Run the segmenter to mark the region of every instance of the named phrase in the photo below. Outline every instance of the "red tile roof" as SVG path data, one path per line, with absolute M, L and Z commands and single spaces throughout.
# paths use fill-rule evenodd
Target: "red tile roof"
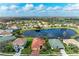
M 31 55 L 35 56 L 39 55 L 40 50 L 40 46 L 44 46 L 42 45 L 46 42 L 41 38 L 34 38 L 31 46 L 32 50 Z
M 45 41 L 41 38 L 34 38 L 32 44 L 31 48 L 32 47 L 33 48 L 38 48 L 43 45 Z

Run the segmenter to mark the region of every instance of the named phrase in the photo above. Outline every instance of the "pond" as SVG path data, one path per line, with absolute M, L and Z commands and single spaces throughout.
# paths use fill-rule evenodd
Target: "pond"
M 42 37 L 53 38 L 58 39 L 59 38 L 68 39 L 72 36 L 73 36 L 77 34 L 74 30 L 70 29 L 59 28 L 55 28 L 53 29 L 48 29 L 36 30 L 28 30 L 23 33 L 24 37 L 25 36 L 38 37 Z

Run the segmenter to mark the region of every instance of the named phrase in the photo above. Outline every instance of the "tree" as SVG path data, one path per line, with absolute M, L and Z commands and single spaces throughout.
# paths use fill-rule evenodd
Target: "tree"
M 71 54 L 78 53 L 79 53 L 79 48 L 77 46 L 70 44 L 68 45 L 69 46 L 65 45 L 67 53 Z
M 20 28 L 19 30 L 15 30 L 13 33 L 14 36 L 20 36 L 22 33 Z
M 3 52 L 7 53 L 11 53 L 15 52 L 12 46 L 12 44 L 6 44 L 6 45 L 2 51 Z

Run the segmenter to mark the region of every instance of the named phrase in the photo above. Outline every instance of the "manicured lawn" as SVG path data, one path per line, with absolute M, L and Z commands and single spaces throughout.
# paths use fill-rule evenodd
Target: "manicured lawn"
M 79 48 L 73 45 L 67 45 L 69 46 L 65 45 L 65 50 L 67 54 L 79 54 Z
M 31 45 L 33 38 L 31 37 L 26 37 L 27 42 L 24 49 L 22 50 L 22 54 L 31 54 Z
M 6 46 L 4 46 L 2 51 L 0 52 L 7 53 L 15 53 L 15 49 L 14 51 L 13 47 L 11 43 L 7 43 Z

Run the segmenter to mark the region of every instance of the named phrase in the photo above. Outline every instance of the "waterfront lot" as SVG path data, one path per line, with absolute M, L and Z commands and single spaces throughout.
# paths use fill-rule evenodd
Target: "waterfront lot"
M 79 52 L 79 47 L 77 46 L 79 46 L 78 42 L 79 41 L 74 41 L 77 40 L 74 38 L 78 37 L 79 37 L 79 29 L 78 25 L 79 27 L 78 23 L 74 23 L 74 20 L 72 23 L 70 19 L 70 21 L 65 20 L 67 21 L 62 20 L 62 23 L 61 20 L 57 22 L 57 20 L 52 20 L 51 18 L 52 22 L 50 22 L 50 21 L 46 19 L 46 22 L 44 19 L 42 20 L 37 21 L 39 20 L 27 20 L 29 21 L 25 20 L 21 20 L 17 21 L 16 20 L 12 21 L 9 21 L 6 23 L 3 22 L 1 23 L 0 24 L 3 24 L 0 26 L 3 31 L 7 29 L 8 30 L 13 30 L 13 32 L 9 32 L 13 35 L 11 36 L 15 36 L 17 38 L 21 36 L 21 35 L 25 36 L 24 37 L 27 41 L 27 42 L 24 46 L 24 48 L 21 53 L 21 55 L 30 55 L 32 51 L 31 46 L 33 39 L 33 38 L 42 36 L 44 39 L 45 40 L 45 44 L 43 46 L 41 50 L 40 48 L 40 55 L 60 55 L 60 49 L 57 48 L 51 49 L 51 46 L 48 41 L 49 41 L 49 38 L 52 38 L 52 40 L 56 37 L 57 39 L 61 41 L 61 42 L 64 46 L 64 48 L 67 54 L 69 55 L 73 54 L 71 55 L 77 54 L 78 56 Z M 15 50 L 13 48 L 12 42 L 17 39 L 13 39 L 12 41 L 7 42 L 5 46 L 1 47 L 0 48 L 3 48 L 0 50 L 1 52 L 1 53 L 5 54 L 6 52 L 7 56 L 9 54 L 13 54 L 11 55 L 15 54 Z M 30 31 L 34 31 L 32 32 L 30 32 L 29 35 L 27 36 L 23 35 L 23 33 L 28 32 Z M 73 43 L 67 44 L 65 44 L 69 42 L 69 39 L 72 39 L 71 42 L 73 42 L 75 44 L 77 45 L 75 45 L 71 44 Z M 59 45 L 59 43 L 54 43 L 56 44 L 50 43 L 54 45 Z M 5 40 L 5 38 L 3 39 L 1 39 L 1 41 Z M 68 42 L 63 42 L 63 40 L 67 41 Z M 73 30 L 71 31 L 70 32 L 69 34 L 69 29 L 70 30 Z M 32 34 L 34 36 L 29 36 L 30 35 Z M 75 33 L 73 36 L 74 31 Z M 67 36 L 72 35 L 69 37 Z M 2 45 L 5 43 L 0 44 Z M 78 19 L 77 22 L 79 22 Z M 10 38 L 9 36 L 9 38 L 8 41 Z M 0 35 L 2 35 L 1 33 Z M 45 35 L 43 36 L 41 35 Z M 67 37 L 68 39 L 66 39 Z M 67 23 L 68 22 L 70 23 Z M 5 27 L 2 27 L 3 26 Z M 55 30 L 56 29 L 58 30 Z M 4 34 L 3 35 L 4 37 Z M 77 39 L 78 40 L 78 38 Z

